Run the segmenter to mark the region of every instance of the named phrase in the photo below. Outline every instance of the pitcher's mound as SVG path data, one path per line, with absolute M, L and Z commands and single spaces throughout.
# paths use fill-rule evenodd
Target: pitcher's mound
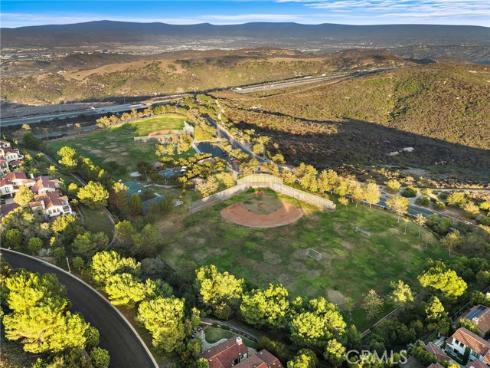
M 292 204 L 287 202 L 282 202 L 279 208 L 269 213 L 259 213 L 253 212 L 240 203 L 233 204 L 221 210 L 221 216 L 228 221 L 240 225 L 255 228 L 270 228 L 282 226 L 294 223 L 303 216 L 303 211 Z

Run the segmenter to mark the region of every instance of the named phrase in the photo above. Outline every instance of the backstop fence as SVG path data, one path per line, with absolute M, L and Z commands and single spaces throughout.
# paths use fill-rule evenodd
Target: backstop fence
M 282 179 L 268 174 L 253 174 L 237 180 L 237 185 L 216 193 L 197 201 L 193 202 L 190 207 L 190 212 L 193 213 L 197 212 L 204 208 L 212 205 L 220 201 L 227 200 L 235 195 L 245 191 L 251 188 L 268 188 L 274 191 L 304 202 L 319 208 L 322 210 L 334 210 L 336 207 L 333 202 L 325 198 L 283 184 Z

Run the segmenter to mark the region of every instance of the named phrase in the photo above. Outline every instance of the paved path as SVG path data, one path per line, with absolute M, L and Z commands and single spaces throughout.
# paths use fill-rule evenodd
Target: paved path
M 67 294 L 72 304 L 72 310 L 80 312 L 84 318 L 100 331 L 100 346 L 108 350 L 111 357 L 110 368 L 156 368 L 158 365 L 144 343 L 129 322 L 101 295 L 87 284 L 63 270 L 44 261 L 16 252 L 0 248 L 1 256 L 14 268 L 24 268 L 32 272 L 45 273 L 53 273 L 66 288 Z

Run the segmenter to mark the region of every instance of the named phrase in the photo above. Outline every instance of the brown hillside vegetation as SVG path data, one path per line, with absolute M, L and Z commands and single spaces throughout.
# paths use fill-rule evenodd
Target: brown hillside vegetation
M 85 58 L 83 61 L 91 67 L 65 68 L 60 73 L 54 72 L 2 78 L 2 96 L 11 102 L 34 104 L 101 98 L 116 96 L 132 96 L 182 92 L 247 84 L 311 74 L 319 74 L 346 68 L 404 65 L 410 62 L 383 52 L 361 51 L 350 51 L 328 55 L 314 55 L 286 50 L 263 50 L 210 51 L 202 52 L 187 52 L 168 54 L 130 61 L 101 64 L 99 57 L 96 65 Z M 67 66 L 67 61 L 60 61 L 58 65 Z
M 443 173 L 470 170 L 484 181 L 490 179 L 490 67 L 467 65 L 438 64 L 404 68 L 391 72 L 345 81 L 330 85 L 267 92 L 250 95 L 239 95 L 229 92 L 217 93 L 226 109 L 227 116 L 242 127 L 258 129 L 261 133 L 273 136 L 291 161 L 307 160 L 320 166 L 338 166 L 344 164 L 381 164 L 420 166 L 434 168 Z M 414 147 L 414 152 L 398 152 L 407 147 Z

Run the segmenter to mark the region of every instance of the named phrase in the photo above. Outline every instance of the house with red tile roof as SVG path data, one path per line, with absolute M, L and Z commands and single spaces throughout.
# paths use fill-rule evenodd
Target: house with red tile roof
M 40 176 L 35 179 L 35 183 L 32 187 L 31 189 L 34 193 L 39 194 L 44 194 L 50 192 L 55 192 L 59 186 L 58 182 L 59 181 L 50 179 L 48 176 Z
M 438 346 L 434 343 L 430 342 L 425 345 L 425 349 L 430 353 L 434 355 L 438 361 L 442 361 L 442 362 L 451 360 L 449 356 Z
M 203 357 L 207 359 L 209 364 L 209 368 L 283 368 L 283 366 L 279 359 L 269 352 L 264 349 L 255 354 L 249 352 L 249 350 L 240 337 L 233 337 L 219 344 L 214 346 L 203 353 Z
M 469 362 L 466 366 L 466 368 L 488 368 L 488 365 L 478 360 L 474 360 L 476 361 Z
M 490 308 L 483 305 L 477 305 L 472 307 L 468 312 L 461 317 L 462 318 L 473 322 L 478 330 L 478 334 L 484 338 L 490 331 Z
M 203 353 L 203 357 L 207 359 L 209 364 L 209 368 L 230 368 L 236 365 L 248 357 L 248 349 L 240 337 L 232 337 L 221 343 L 210 348 Z
M 0 196 L 13 196 L 18 190 L 20 186 L 25 186 L 29 188 L 33 186 L 35 182 L 34 180 L 29 178 L 22 172 L 9 172 L 2 178 L 0 178 Z
M 48 192 L 40 194 L 34 196 L 34 201 L 29 204 L 30 208 L 34 210 L 41 209 L 47 216 L 51 217 L 55 217 L 64 214 L 72 214 L 72 210 L 69 204 L 67 196 L 61 196 L 59 192 L 55 191 L 56 192 Z
M 6 161 L 9 169 L 11 170 L 16 167 L 20 166 L 24 157 L 19 153 L 21 152 L 17 149 L 12 148 L 9 146 L 0 146 L 0 159 L 2 159 Z
M 467 353 L 469 362 L 476 361 L 480 361 L 490 367 L 490 342 L 485 340 L 481 337 L 465 328 L 461 327 L 455 331 L 451 337 L 450 336 L 446 342 L 446 351 L 457 355 L 463 358 Z

